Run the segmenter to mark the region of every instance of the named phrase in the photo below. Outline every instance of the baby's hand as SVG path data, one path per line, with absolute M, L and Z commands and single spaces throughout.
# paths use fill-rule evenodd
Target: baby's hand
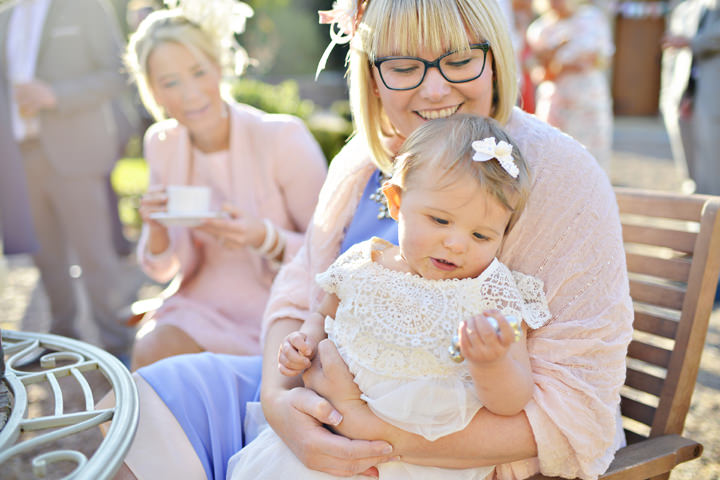
M 471 363 L 482 364 L 488 364 L 503 358 L 516 338 L 514 329 L 502 313 L 496 310 L 489 310 L 462 323 L 459 328 L 460 346 L 460 351 L 463 357 Z
M 304 372 L 311 365 L 311 361 L 315 354 L 317 345 L 313 338 L 301 332 L 297 331 L 288 335 L 281 345 L 279 350 L 278 359 L 278 368 L 281 374 L 288 376 L 295 376 Z

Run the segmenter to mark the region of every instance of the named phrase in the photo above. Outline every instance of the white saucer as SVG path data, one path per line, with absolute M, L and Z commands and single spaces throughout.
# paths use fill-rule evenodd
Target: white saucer
M 197 212 L 186 214 L 179 214 L 167 212 L 156 212 L 151 214 L 150 213 L 150 218 L 159 222 L 169 227 L 171 226 L 192 227 L 202 224 L 205 220 L 219 218 L 223 218 L 227 217 L 226 212 Z

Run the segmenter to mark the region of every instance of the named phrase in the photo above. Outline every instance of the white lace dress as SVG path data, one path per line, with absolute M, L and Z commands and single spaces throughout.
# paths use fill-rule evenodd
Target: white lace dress
M 325 324 L 326 331 L 352 372 L 365 400 L 376 415 L 394 425 L 432 440 L 463 429 L 482 406 L 476 395 L 466 364 L 452 361 L 448 349 L 461 321 L 487 309 L 498 309 L 504 314 L 521 318 L 531 328 L 538 328 L 547 322 L 550 316 L 541 281 L 528 275 L 511 271 L 496 259 L 479 277 L 459 280 L 428 280 L 412 274 L 390 270 L 372 260 L 372 252 L 391 246 L 387 241 L 375 238 L 350 248 L 325 271 L 317 276 L 317 281 L 327 292 L 336 294 L 340 301 L 335 319 L 328 317 Z M 268 428 L 229 461 L 228 476 L 232 479 L 328 479 L 336 477 L 305 468 L 272 430 Z M 380 480 L 429 479 L 484 479 L 495 467 L 458 470 L 413 465 L 400 462 L 389 462 L 379 466 Z

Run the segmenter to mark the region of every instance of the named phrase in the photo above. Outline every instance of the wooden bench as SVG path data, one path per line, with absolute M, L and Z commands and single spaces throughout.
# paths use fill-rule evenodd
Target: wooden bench
M 627 375 L 621 396 L 621 409 L 628 446 L 618 451 L 608 471 L 599 478 L 609 480 L 646 479 L 667 479 L 675 465 L 700 457 L 703 448 L 700 443 L 681 436 L 697 377 L 720 270 L 720 197 L 655 192 L 617 187 L 615 191 L 620 209 L 630 282 L 635 314 L 633 339 L 629 347 Z M 550 478 L 540 475 L 531 478 L 538 480 Z

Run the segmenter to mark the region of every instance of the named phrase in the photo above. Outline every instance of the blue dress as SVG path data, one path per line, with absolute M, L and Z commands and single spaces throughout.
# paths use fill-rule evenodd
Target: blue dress
M 261 356 L 237 356 L 205 353 L 170 357 L 138 370 L 139 374 L 149 383 L 174 415 L 191 443 L 202 464 L 208 479 L 225 479 L 227 464 L 230 457 L 253 439 L 243 430 L 247 403 L 259 401 L 261 372 Z M 380 172 L 376 171 L 371 175 L 352 220 L 346 231 L 341 247 L 341 253 L 354 244 L 376 236 L 397 245 L 398 239 L 397 223 L 390 218 L 378 218 L 378 203 L 370 198 L 380 184 Z

